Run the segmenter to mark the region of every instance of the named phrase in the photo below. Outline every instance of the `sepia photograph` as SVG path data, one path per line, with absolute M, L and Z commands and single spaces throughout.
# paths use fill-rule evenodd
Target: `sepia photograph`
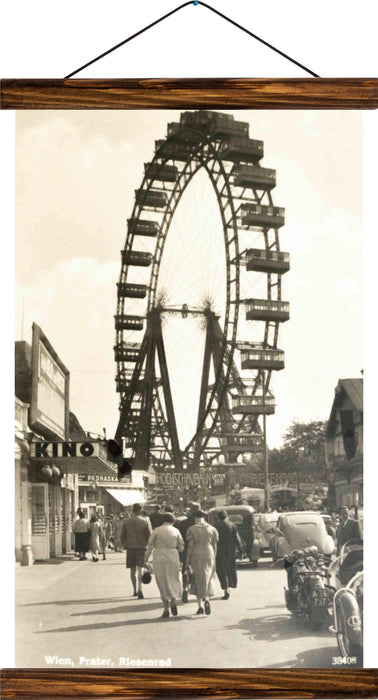
M 363 111 L 293 110 L 207 110 L 189 109 L 18 111 L 15 118 L 15 239 L 16 243 L 15 366 L 15 667 L 95 669 L 186 668 L 238 669 L 363 668 L 364 380 L 363 308 Z

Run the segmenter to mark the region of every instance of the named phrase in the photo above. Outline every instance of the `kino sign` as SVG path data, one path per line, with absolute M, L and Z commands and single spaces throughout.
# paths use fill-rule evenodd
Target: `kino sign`
M 35 459 L 81 457 L 101 457 L 106 460 L 107 451 L 105 447 L 97 442 L 93 443 L 89 442 L 80 443 L 76 442 L 32 442 L 30 456 Z

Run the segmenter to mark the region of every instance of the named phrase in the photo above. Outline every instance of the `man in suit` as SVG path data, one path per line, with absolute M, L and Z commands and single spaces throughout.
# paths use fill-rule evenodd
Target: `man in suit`
M 154 529 L 159 526 L 162 525 L 163 521 L 162 516 L 161 509 L 160 505 L 155 505 L 153 511 L 150 516 L 150 520 L 152 528 Z
M 152 529 L 149 518 L 142 516 L 142 505 L 138 503 L 133 505 L 131 516 L 123 520 L 122 529 L 120 538 L 123 546 L 127 549 L 126 558 L 126 566 L 130 571 L 131 579 L 134 591 L 133 595 L 141 599 L 145 598 L 142 591 L 142 579 L 145 553 L 146 549 Z
M 346 506 L 342 506 L 340 513 L 340 523 L 337 529 L 336 535 L 337 539 L 337 553 L 339 554 L 341 547 L 347 542 L 354 539 L 362 539 L 362 535 L 359 523 L 358 521 L 350 517 L 349 512 L 349 508 Z

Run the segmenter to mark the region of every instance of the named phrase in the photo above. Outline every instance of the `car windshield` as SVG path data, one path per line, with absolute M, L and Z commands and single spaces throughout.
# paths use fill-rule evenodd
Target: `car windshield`
M 237 513 L 229 513 L 228 516 L 229 520 L 235 524 L 242 524 L 243 522 L 243 517 L 241 514 Z

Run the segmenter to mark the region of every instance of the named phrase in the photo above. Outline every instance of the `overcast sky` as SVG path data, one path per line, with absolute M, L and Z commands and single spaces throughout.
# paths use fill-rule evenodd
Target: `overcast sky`
M 16 120 L 16 339 L 31 341 L 31 323 L 37 321 L 71 373 L 71 407 L 85 429 L 100 432 L 104 426 L 111 437 L 119 420 L 114 379 L 116 369 L 113 357 L 116 284 L 120 269 L 120 251 L 124 244 L 127 218 L 131 215 L 135 191 L 141 184 L 144 163 L 152 159 L 155 139 L 165 138 L 167 123 L 179 119 L 179 111 L 103 111 L 17 112 Z M 285 430 L 293 420 L 328 419 L 338 378 L 361 376 L 362 360 L 362 113 L 321 111 L 233 111 L 236 118 L 250 123 L 250 136 L 264 141 L 265 155 L 261 165 L 277 169 L 277 186 L 273 194 L 275 204 L 286 208 L 286 224 L 280 233 L 281 249 L 291 253 L 291 271 L 283 277 L 283 298 L 291 303 L 291 321 L 282 325 L 278 346 L 285 350 L 286 368 L 273 374 L 271 386 L 277 401 L 276 415 L 268 419 L 268 439 L 270 447 L 279 446 Z M 191 432 L 187 408 L 179 407 L 179 395 L 187 391 L 188 383 L 199 381 L 197 370 L 191 380 L 187 360 L 180 363 L 184 370 L 173 381 L 180 433 Z M 192 269 L 197 255 L 199 278 L 205 275 L 210 253 L 217 245 L 213 228 L 201 247 L 189 246 Z M 193 202 L 189 196 L 177 216 L 195 222 L 199 217 L 193 189 Z M 176 251 L 179 264 L 183 257 L 173 245 L 175 233 L 172 229 L 165 281 L 174 279 L 171 262 Z M 209 273 L 215 287 L 222 287 L 222 249 L 220 245 L 216 270 Z M 177 279 L 182 277 L 178 267 L 174 269 Z

